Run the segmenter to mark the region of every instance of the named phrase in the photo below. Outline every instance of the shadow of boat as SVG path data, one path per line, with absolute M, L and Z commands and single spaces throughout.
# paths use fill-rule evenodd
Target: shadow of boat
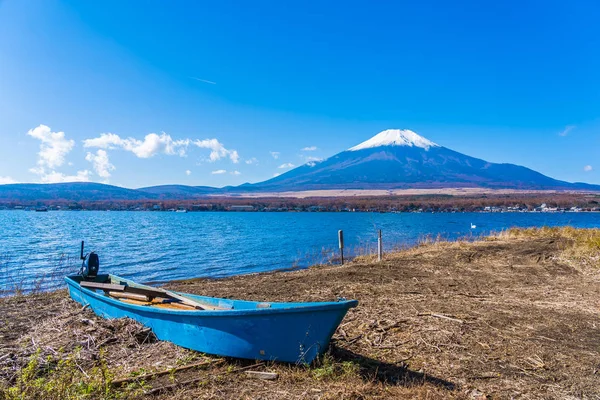
M 359 373 L 363 380 L 370 382 L 378 382 L 387 385 L 409 387 L 427 385 L 431 385 L 451 391 L 457 388 L 456 384 L 447 380 L 420 372 L 409 369 L 404 362 L 392 363 L 384 362 L 355 353 L 347 349 L 341 348 L 332 342 L 329 352 L 335 361 L 341 362 L 348 361 L 358 364 L 360 369 Z

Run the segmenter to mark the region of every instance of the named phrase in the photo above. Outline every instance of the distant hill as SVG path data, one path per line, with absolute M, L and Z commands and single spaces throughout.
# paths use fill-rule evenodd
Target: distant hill
M 85 182 L 75 182 L 71 183 L 39 184 L 14 184 L 0 185 L 0 201 L 4 202 L 17 200 L 22 201 L 54 201 L 58 200 L 75 201 L 99 201 L 122 200 L 137 200 L 149 198 L 149 194 L 133 189 L 129 189 L 105 184 Z
M 136 189 L 140 192 L 146 193 L 154 197 L 162 198 L 165 197 L 170 198 L 177 197 L 187 198 L 204 196 L 210 194 L 219 194 L 224 189 L 220 189 L 206 186 L 167 185 L 161 185 L 159 186 L 155 186 Z
M 310 162 L 269 180 L 254 184 L 247 183 L 236 187 L 215 188 L 203 186 L 165 185 L 133 189 L 95 183 L 23 184 L 0 185 L 0 201 L 51 201 L 55 200 L 78 201 L 157 200 L 172 200 L 200 198 L 210 195 L 241 195 L 255 193 L 267 195 L 274 192 L 341 189 L 355 189 L 464 188 L 510 189 L 521 190 L 571 190 L 600 191 L 600 186 L 582 183 L 571 183 L 557 180 L 525 167 L 512 164 L 493 163 L 466 155 L 439 145 L 409 130 L 386 130 L 360 144 L 320 162 Z

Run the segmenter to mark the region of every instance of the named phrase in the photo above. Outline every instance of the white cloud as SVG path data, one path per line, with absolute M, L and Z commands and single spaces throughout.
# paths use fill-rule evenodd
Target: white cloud
M 250 165 L 251 164 L 257 164 L 258 162 L 258 160 L 254 157 L 252 157 L 252 158 L 245 161 L 245 163 Z
M 220 170 L 216 170 L 211 172 L 211 174 L 224 174 L 228 171 L 221 169 Z
M 0 185 L 6 184 L 10 184 L 17 183 L 15 180 L 10 177 L 6 176 L 0 176 Z
M 316 151 L 317 149 L 317 147 L 315 146 L 307 146 L 309 147 L 302 148 L 301 151 Z
M 187 139 L 175 140 L 169 135 L 163 132 L 162 134 L 151 133 L 145 136 L 144 140 L 139 140 L 131 137 L 124 139 L 118 135 L 113 133 L 102 133 L 99 137 L 84 140 L 84 147 L 89 148 L 114 149 L 119 148 L 131 152 L 140 158 L 150 158 L 157 154 L 178 155 L 185 158 L 189 146 L 193 144 L 197 147 L 210 150 L 209 161 L 213 162 L 224 158 L 228 158 L 234 163 L 239 163 L 240 157 L 237 151 L 232 149 L 228 149 L 220 142 L 216 138 L 211 139 L 197 140 Z
M 271 155 L 274 159 L 278 159 L 280 155 L 280 152 L 271 151 L 270 153 Z
M 283 169 L 287 168 L 291 168 L 294 167 L 294 164 L 290 163 L 285 163 L 281 165 L 277 168 Z
M 239 157 L 240 159 L 238 152 L 235 150 L 231 150 L 229 154 L 229 157 L 233 163 L 239 163 Z
M 273 177 L 276 177 L 282 174 L 280 173 L 275 173 L 274 172 Z
M 61 166 L 66 162 L 66 155 L 72 150 L 75 145 L 75 141 L 67 139 L 64 132 L 52 132 L 50 127 L 44 125 L 41 125 L 28 131 L 26 134 L 41 141 L 40 150 L 38 154 L 37 167 L 30 168 L 29 171 L 39 176 L 42 183 L 56 183 L 60 182 L 89 181 L 91 173 L 89 170 L 82 170 L 77 172 L 76 175 L 66 175 L 54 169 Z
M 572 131 L 577 126 L 571 125 L 567 125 L 562 131 L 558 133 L 559 136 L 563 136 L 563 137 L 568 135 L 570 131 Z
M 171 136 L 163 132 L 161 135 L 155 133 L 151 133 L 145 136 L 144 140 L 140 140 L 133 138 L 122 139 L 119 135 L 111 133 L 103 133 L 98 137 L 84 140 L 84 147 L 89 148 L 113 149 L 120 148 L 131 152 L 140 158 L 150 158 L 157 154 L 162 153 L 169 155 L 178 155 L 183 158 L 186 154 L 186 150 L 190 143 L 190 139 L 177 140 L 173 140 Z
M 240 175 L 241 175 L 241 172 L 240 172 L 236 170 L 231 172 L 232 175 L 237 175 L 235 176 Z
M 196 140 L 192 143 L 200 148 L 205 148 L 211 150 L 209 158 L 211 162 L 213 162 L 225 157 L 229 157 L 233 163 L 239 163 L 239 153 L 235 150 L 229 150 L 225 148 L 223 144 L 218 141 L 218 140 L 213 138 L 213 139 Z
M 64 132 L 52 132 L 49 126 L 43 125 L 39 125 L 39 126 L 26 132 L 28 135 L 41 141 L 40 147 L 39 158 L 37 162 L 40 168 L 46 167 L 51 168 L 55 168 L 64 164 L 66 155 L 72 150 L 75 144 L 75 141 L 66 139 Z
M 86 139 L 83 141 L 84 147 L 88 148 L 92 147 L 94 148 L 113 149 L 119 147 L 124 147 L 127 140 L 121 139 L 118 135 L 111 133 L 102 133 L 99 137 L 90 139 Z M 128 139 L 133 141 L 136 139 Z
M 323 160 L 323 159 L 319 157 L 309 156 L 307 157 L 305 157 L 305 161 L 310 162 L 319 162 Z
M 66 175 L 62 173 L 53 170 L 52 172 L 46 173 L 42 170 L 40 174 L 40 178 L 42 183 L 51 183 L 74 182 L 86 182 L 90 180 L 91 171 L 87 170 L 77 171 L 77 175 Z
M 186 170 L 185 173 L 188 177 L 189 176 L 192 174 L 192 171 L 190 170 Z
M 114 171 L 116 169 L 114 165 L 109 162 L 108 154 L 105 150 L 99 149 L 95 155 L 89 151 L 85 158 L 87 161 L 91 162 L 95 171 L 97 175 L 105 179 L 106 183 L 111 175 L 111 171 Z
M 591 165 L 588 165 L 584 166 L 583 170 L 586 172 L 589 172 L 593 170 L 593 167 Z
M 155 133 L 151 133 L 146 135 L 143 141 L 136 141 L 128 144 L 129 148 L 125 148 L 130 151 L 140 158 L 149 158 L 161 152 L 167 155 L 178 155 L 183 158 L 186 154 L 186 150 L 189 143 L 189 139 L 181 140 L 173 140 L 170 135 L 163 133 L 160 136 Z

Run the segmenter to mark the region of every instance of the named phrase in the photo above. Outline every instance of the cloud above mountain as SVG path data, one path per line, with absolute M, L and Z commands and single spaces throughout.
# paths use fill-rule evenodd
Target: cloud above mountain
M 90 181 L 91 176 L 91 172 L 88 170 L 82 170 L 73 175 L 65 174 L 61 172 L 53 171 L 48 172 L 41 175 L 41 183 L 54 183 L 77 182 L 86 182 Z
M 39 176 L 41 183 L 53 183 L 81 181 L 89 181 L 91 172 L 87 170 L 80 170 L 74 175 L 65 174 L 56 170 L 58 168 L 64 165 L 66 161 L 66 156 L 71 152 L 75 145 L 75 141 L 71 139 L 67 139 L 64 132 L 53 132 L 50 127 L 42 124 L 37 127 L 28 131 L 27 135 L 40 141 L 40 150 L 38 154 L 37 166 L 29 169 L 29 171 Z
M 28 170 L 38 176 L 39 182 L 44 183 L 76 182 L 89 181 L 95 178 L 107 183 L 117 168 L 110 160 L 110 152 L 117 150 L 128 152 L 141 159 L 147 159 L 160 155 L 186 157 L 192 148 L 209 150 L 207 157 L 201 161 L 215 162 L 221 160 L 228 160 L 236 165 L 242 160 L 237 150 L 226 148 L 217 138 L 199 139 L 193 139 L 189 138 L 177 139 L 166 133 L 150 133 L 139 139 L 132 137 L 122 137 L 114 133 L 102 133 L 95 137 L 87 138 L 82 141 L 83 148 L 91 150 L 84 153 L 83 159 L 91 164 L 91 168 L 68 172 L 62 171 L 62 167 L 66 168 L 71 167 L 75 164 L 67 159 L 76 146 L 75 140 L 68 138 L 64 131 L 52 131 L 49 126 L 42 124 L 26 132 L 28 136 L 40 142 L 36 165 Z M 14 183 L 13 179 L 9 177 L 0 177 L 0 184 Z M 253 157 L 251 163 L 257 162 Z M 240 173 L 236 171 L 235 175 Z
M 39 125 L 39 126 L 28 131 L 26 134 L 41 141 L 39 155 L 37 163 L 39 167 L 43 167 L 54 168 L 62 166 L 65 162 L 66 155 L 72 150 L 75 145 L 75 141 L 73 140 L 66 139 L 64 132 L 52 132 L 49 126 L 43 125 Z
M 98 176 L 105 179 L 106 183 L 111 176 L 111 171 L 114 171 L 116 169 L 114 165 L 109 162 L 108 154 L 105 150 L 99 149 L 95 154 L 88 152 L 85 158 L 87 161 L 91 162 L 95 171 Z
M 159 135 L 155 133 L 150 133 L 141 140 L 133 138 L 122 138 L 118 135 L 113 133 L 102 133 L 98 138 L 87 139 L 83 141 L 85 148 L 113 149 L 119 148 L 131 152 L 140 158 L 149 158 L 161 153 L 168 155 L 177 155 L 183 158 L 186 154 L 186 150 L 190 143 L 190 139 L 175 140 L 169 135 L 163 132 Z
M 116 149 L 120 149 L 131 152 L 139 158 L 150 158 L 156 155 L 160 154 L 183 157 L 187 156 L 190 145 L 203 149 L 210 150 L 208 161 L 213 162 L 220 160 L 224 158 L 229 158 L 232 163 L 239 163 L 240 157 L 237 151 L 232 149 L 227 149 L 220 141 L 215 138 L 203 139 L 204 140 L 186 138 L 175 140 L 168 134 L 163 132 L 159 135 L 155 133 L 151 133 L 145 136 L 143 140 L 136 139 L 131 137 L 127 138 L 122 138 L 118 135 L 113 133 L 102 133 L 99 137 L 83 140 L 84 148 Z
M 208 159 L 212 162 L 219 160 L 222 158 L 228 157 L 233 163 L 239 163 L 240 156 L 236 150 L 230 150 L 225 148 L 223 144 L 216 139 L 205 139 L 203 140 L 196 140 L 192 143 L 200 148 L 210 149 L 211 151 Z

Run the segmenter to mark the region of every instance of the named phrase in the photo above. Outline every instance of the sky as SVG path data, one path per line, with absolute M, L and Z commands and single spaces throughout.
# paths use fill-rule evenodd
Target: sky
M 154 1 L 0 0 L 0 183 L 21 182 L 97 181 L 132 188 L 163 184 L 223 186 L 262 181 L 310 161 L 326 158 L 360 143 L 386 129 L 410 129 L 440 145 L 487 161 L 520 164 L 558 179 L 600 184 L 600 3 L 593 1 L 419 1 L 344 1 Z

